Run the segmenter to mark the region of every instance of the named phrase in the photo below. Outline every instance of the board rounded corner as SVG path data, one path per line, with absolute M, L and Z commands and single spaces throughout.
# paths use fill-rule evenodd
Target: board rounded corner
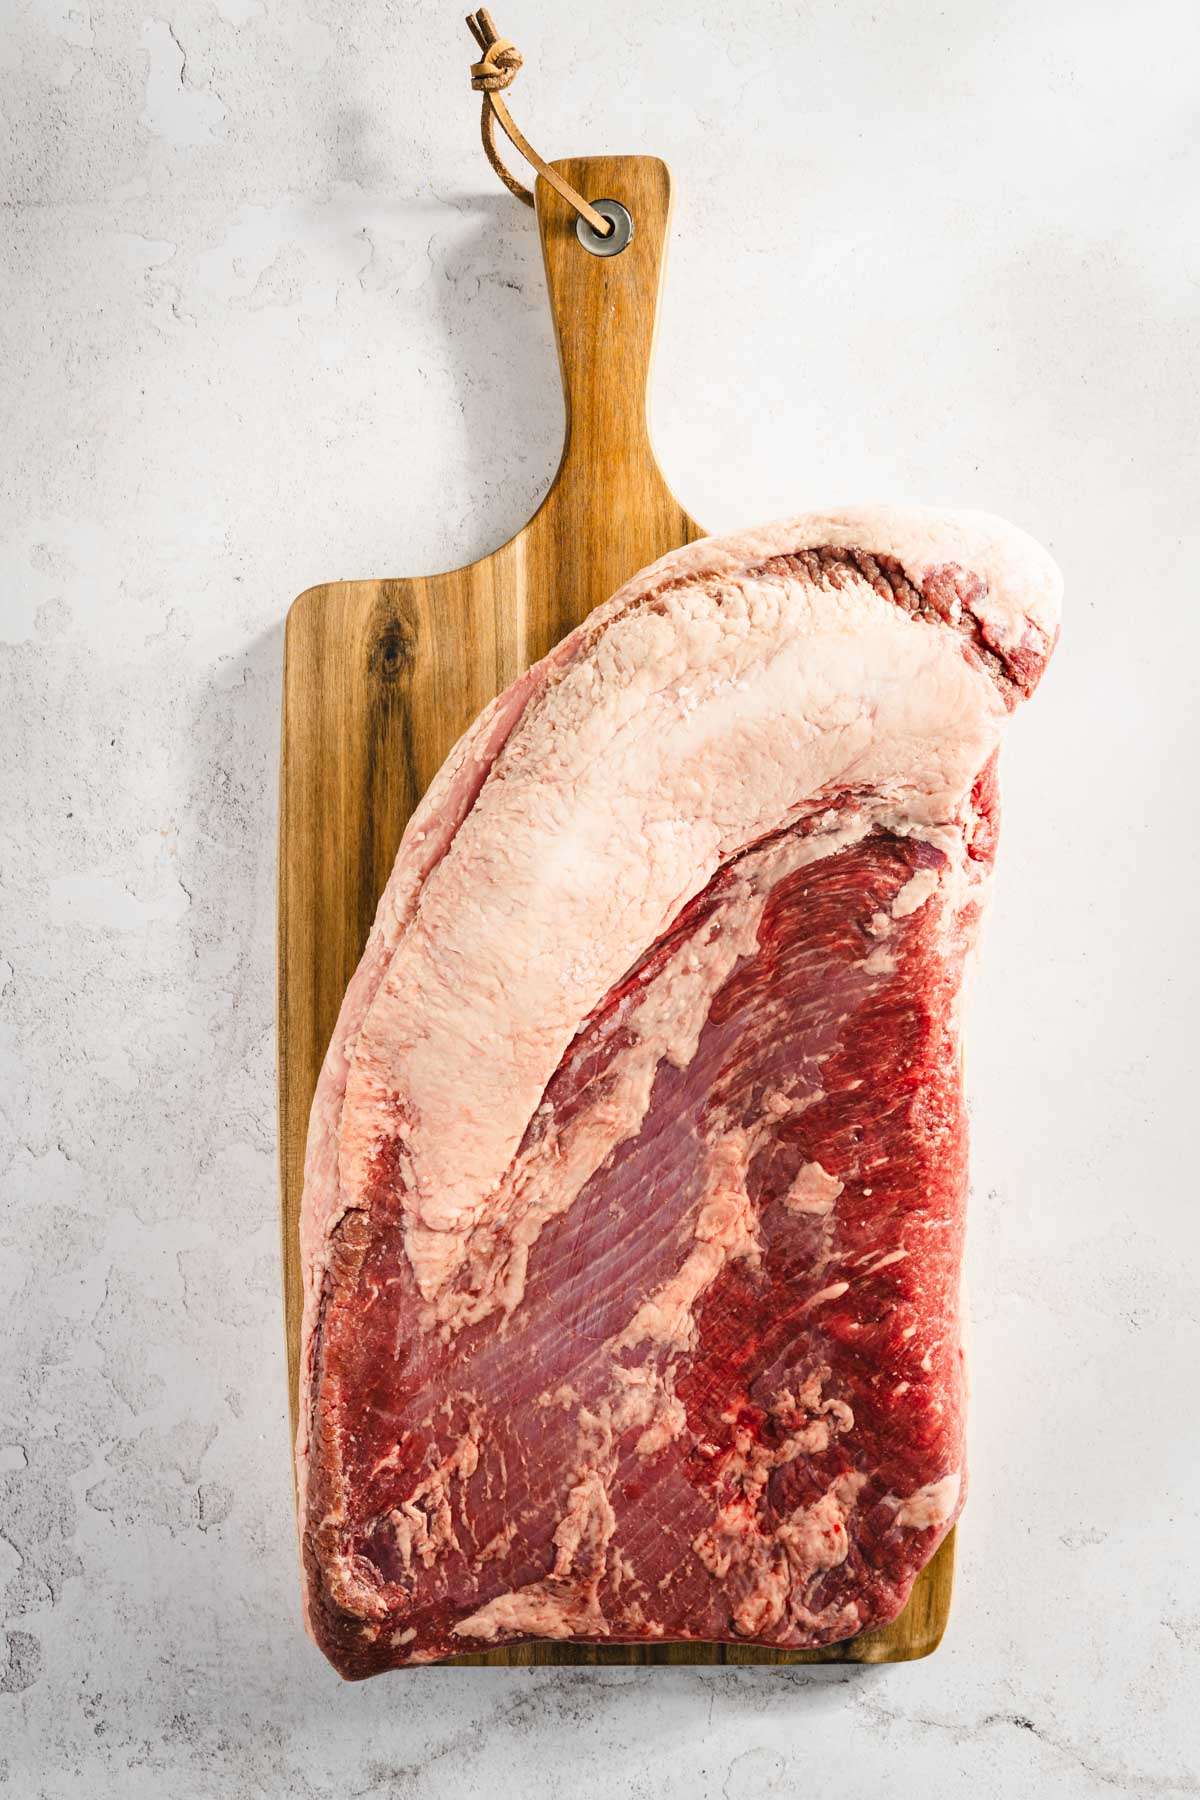
M 307 615 L 326 599 L 332 590 L 343 588 L 348 584 L 341 582 L 322 582 L 310 585 L 295 596 L 288 606 L 285 616 L 285 631 L 293 628 L 306 620 Z

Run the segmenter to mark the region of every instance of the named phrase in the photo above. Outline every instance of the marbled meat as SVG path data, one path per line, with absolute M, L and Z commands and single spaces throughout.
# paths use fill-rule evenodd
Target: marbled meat
M 641 573 L 487 709 L 452 754 L 408 825 L 361 965 L 347 993 L 313 1106 L 302 1217 L 305 1311 L 297 1453 L 307 1617 L 317 1643 L 348 1678 L 532 1637 L 824 1645 L 891 1620 L 957 1515 L 965 1483 L 959 1284 L 968 1167 L 958 1011 L 997 844 L 996 752 L 1006 717 L 1037 683 L 1056 639 L 1060 578 L 1026 536 L 984 515 L 885 508 L 820 515 L 678 550 Z

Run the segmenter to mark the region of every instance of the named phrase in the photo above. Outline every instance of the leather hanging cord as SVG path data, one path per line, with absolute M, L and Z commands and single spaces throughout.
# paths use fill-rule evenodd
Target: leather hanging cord
M 500 37 L 487 10 L 482 8 L 465 20 L 484 56 L 471 66 L 471 86 L 482 98 L 481 131 L 484 150 L 495 172 L 513 195 L 527 205 L 534 206 L 534 194 L 515 178 L 501 160 L 494 139 L 494 125 L 497 121 L 509 139 L 540 175 L 576 210 L 600 236 L 607 237 L 615 226 L 598 212 L 533 149 L 515 123 L 499 93 L 512 83 L 524 60 L 513 44 Z

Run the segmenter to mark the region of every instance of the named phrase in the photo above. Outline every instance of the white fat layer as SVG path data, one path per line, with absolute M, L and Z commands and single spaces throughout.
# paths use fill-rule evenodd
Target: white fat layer
M 970 602 L 970 611 L 987 627 L 993 643 L 1006 651 L 1028 646 L 1047 651 L 1057 634 L 1063 581 L 1054 562 L 1033 538 L 995 515 L 973 510 L 949 511 L 924 506 L 859 506 L 809 514 L 717 540 L 701 540 L 665 555 L 634 578 L 609 604 L 616 606 L 637 590 L 651 586 L 656 580 L 713 574 L 730 576 L 780 553 L 823 546 L 866 550 L 895 558 L 918 589 L 929 575 L 951 564 L 979 577 L 984 592 Z
M 937 826 L 953 818 L 996 743 L 1005 709 L 989 676 L 964 658 L 958 634 L 910 618 L 860 580 L 833 592 L 790 578 L 730 586 L 719 598 L 687 588 L 670 596 L 668 612 L 638 611 L 614 625 L 516 730 L 450 848 L 426 881 L 418 907 L 364 1023 L 351 1061 L 341 1148 L 342 1194 L 363 1197 L 380 1141 L 399 1132 L 408 1220 L 406 1246 L 424 1296 L 434 1297 L 459 1264 L 464 1235 L 488 1209 L 551 1075 L 583 1019 L 727 859 L 795 815 L 811 797 L 849 785 L 878 797 L 874 807 L 914 826 Z

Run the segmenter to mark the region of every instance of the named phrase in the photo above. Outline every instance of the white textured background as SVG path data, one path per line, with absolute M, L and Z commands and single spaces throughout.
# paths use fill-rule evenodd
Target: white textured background
M 317 579 L 437 570 L 493 548 L 529 515 L 555 464 L 561 417 L 532 216 L 503 194 L 480 157 L 459 4 L 375 0 L 0 0 L 3 765 L 0 1029 L 0 1788 L 25 1796 L 607 1796 L 1134 1796 L 1200 1794 L 1195 1111 L 1198 531 L 1196 8 L 1187 0 L 961 0 L 599 4 L 571 15 L 540 0 L 501 0 L 499 23 L 528 53 L 513 109 L 549 154 L 652 150 L 671 161 L 679 190 L 653 411 L 661 457 L 684 503 L 714 529 L 849 498 L 985 504 L 1039 534 L 1064 565 L 1070 613 L 1060 660 L 1008 745 L 1003 866 L 974 1009 L 973 1471 L 951 1631 L 933 1660 L 881 1671 L 426 1671 L 343 1688 L 300 1634 L 292 1548 L 277 1252 L 273 1045 L 273 860 L 281 624 L 290 597 Z

